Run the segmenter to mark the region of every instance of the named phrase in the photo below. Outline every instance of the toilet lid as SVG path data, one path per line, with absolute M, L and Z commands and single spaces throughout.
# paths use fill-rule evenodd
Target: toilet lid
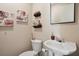
M 35 56 L 36 55 L 34 51 L 29 51 L 25 52 L 23 52 L 23 53 L 19 55 L 21 56 Z

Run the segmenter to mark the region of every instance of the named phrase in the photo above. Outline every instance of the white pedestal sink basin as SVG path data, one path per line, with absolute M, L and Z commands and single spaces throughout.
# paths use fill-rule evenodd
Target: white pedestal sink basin
M 76 45 L 76 43 L 72 42 L 59 42 L 55 40 L 48 40 L 44 42 L 44 46 L 47 48 L 49 52 L 49 56 L 54 56 L 52 55 L 59 56 L 68 55 L 73 53 L 77 50 Z

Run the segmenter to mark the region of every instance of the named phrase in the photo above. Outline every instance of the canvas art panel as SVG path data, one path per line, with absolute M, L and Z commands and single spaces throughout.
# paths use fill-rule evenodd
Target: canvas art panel
M 13 14 L 6 11 L 0 10 L 0 26 L 13 26 L 13 22 L 14 23 L 12 18 L 10 18 L 14 15 Z
M 28 13 L 26 13 L 26 11 L 21 10 L 17 10 L 17 17 L 16 15 L 17 22 L 22 22 L 27 23 L 28 21 Z

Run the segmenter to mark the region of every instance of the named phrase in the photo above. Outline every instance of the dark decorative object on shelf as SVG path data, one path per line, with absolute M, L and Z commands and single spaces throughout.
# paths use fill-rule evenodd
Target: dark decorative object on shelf
M 39 18 L 41 17 L 41 12 L 40 11 L 35 12 L 33 16 L 35 17 L 35 20 L 36 22 L 35 21 L 33 26 L 34 28 L 42 28 L 42 24 L 40 22 Z M 37 23 L 36 23 L 37 22 Z
M 34 17 L 40 17 L 41 16 L 41 12 L 39 11 L 34 13 Z
M 42 25 L 39 20 L 39 24 L 35 26 L 32 27 L 36 28 L 42 28 Z
M 35 28 L 41 28 L 43 26 L 40 24 L 36 26 L 32 26 Z

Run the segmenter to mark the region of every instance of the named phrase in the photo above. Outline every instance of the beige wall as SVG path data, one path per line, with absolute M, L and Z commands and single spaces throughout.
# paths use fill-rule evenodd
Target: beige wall
M 9 28 L 5 27 L 0 27 L 0 55 L 17 55 L 24 51 L 29 50 L 31 48 L 31 44 L 30 41 L 32 38 L 32 31 L 33 33 L 33 37 L 39 39 L 43 40 L 44 41 L 50 39 L 51 33 L 52 32 L 57 35 L 59 35 L 64 38 L 65 41 L 72 41 L 77 42 L 77 46 L 79 47 L 79 35 L 78 37 L 79 33 L 79 27 L 78 29 L 79 25 L 79 20 L 78 22 L 79 16 L 78 18 L 79 14 L 79 10 L 78 12 L 79 8 L 79 4 L 76 4 L 75 13 L 76 13 L 75 18 L 76 22 L 74 23 L 65 24 L 61 24 L 51 25 L 50 22 L 50 5 L 49 3 L 45 3 L 44 5 L 44 3 L 40 4 L 39 3 L 37 4 L 32 4 L 32 6 L 31 8 L 31 4 L 0 4 L 0 9 L 1 9 L 11 12 L 16 13 L 16 10 L 20 9 L 27 10 L 28 10 L 29 14 L 29 20 L 28 24 L 17 24 L 15 20 L 17 19 L 14 18 L 15 23 L 14 21 L 14 27 L 7 27 Z M 34 28 L 31 28 L 32 23 L 31 20 L 31 9 L 32 11 L 32 16 L 34 12 L 40 10 L 42 14 L 41 20 L 40 18 L 43 28 L 41 29 L 37 29 L 36 32 Z M 34 19 L 33 16 L 32 19 Z M 78 53 L 77 55 L 79 55 Z
M 44 40 L 50 39 L 51 34 L 52 32 L 56 35 L 58 35 L 62 37 L 63 39 L 64 37 L 64 41 L 71 41 L 76 42 L 78 47 L 79 47 L 79 4 L 76 4 L 75 9 L 75 18 L 76 22 L 74 23 L 65 24 L 61 24 L 51 25 L 50 22 L 50 4 L 47 3 L 43 4 L 45 3 L 39 4 L 41 3 L 37 4 L 33 4 L 32 8 L 33 7 L 32 13 L 33 12 L 34 13 L 36 11 L 40 10 L 42 14 L 42 18 L 40 19 L 43 26 L 42 31 L 41 32 L 37 31 L 33 30 L 35 29 L 32 30 L 33 32 L 34 37 L 39 39 Z M 76 55 L 79 55 L 79 54 L 78 50 Z
M 0 4 L 0 10 L 3 10 L 14 13 L 15 15 L 13 19 L 14 21 L 14 26 L 12 27 L 0 27 L 0 55 L 19 55 L 21 52 L 29 50 L 31 47 L 30 39 L 31 41 L 32 38 L 32 34 L 31 23 L 30 19 L 31 21 L 31 4 L 21 4 L 23 3 L 19 4 L 21 3 L 17 4 L 16 3 L 14 4 L 15 3 L 11 4 L 7 3 L 9 4 L 6 3 L 6 4 L 1 3 L 3 4 Z M 17 24 L 16 21 L 16 17 L 15 19 L 16 13 L 16 11 L 20 9 L 23 10 L 28 11 L 29 17 L 28 21 L 29 19 L 28 24 Z

